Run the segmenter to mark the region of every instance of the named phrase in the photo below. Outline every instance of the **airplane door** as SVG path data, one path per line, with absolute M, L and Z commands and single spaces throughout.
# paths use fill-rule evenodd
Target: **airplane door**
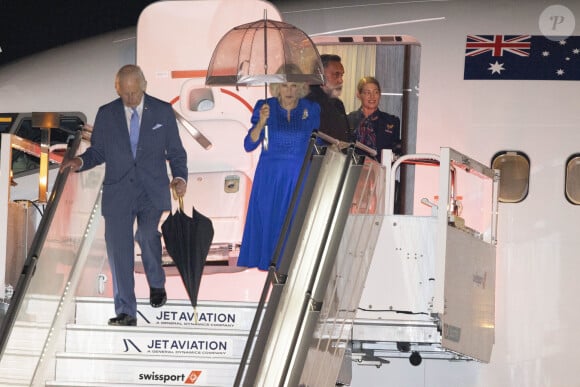
M 148 82 L 147 92 L 172 104 L 178 117 L 181 138 L 188 155 L 189 188 L 184 200 L 184 208 L 191 209 L 194 204 L 197 210 L 211 218 L 214 225 L 214 247 L 227 251 L 238 251 L 241 240 L 252 179 L 259 155 L 259 150 L 249 153 L 244 150 L 243 141 L 249 127 L 252 110 L 257 100 L 264 97 L 264 87 L 206 87 L 205 82 L 208 66 L 215 48 L 222 37 L 235 26 L 263 19 L 265 15 L 269 20 L 281 20 L 281 16 L 272 4 L 262 1 L 208 1 L 173 1 L 152 4 L 143 11 L 138 22 L 137 35 L 137 63 L 142 69 Z M 232 176 L 239 182 L 239 189 L 229 189 Z M 214 255 L 211 250 L 208 260 Z M 235 267 L 236 261 L 229 263 Z M 178 206 L 174 200 L 174 209 Z

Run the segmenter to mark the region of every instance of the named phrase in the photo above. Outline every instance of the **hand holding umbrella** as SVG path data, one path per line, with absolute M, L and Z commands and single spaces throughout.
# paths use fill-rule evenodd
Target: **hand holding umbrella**
M 180 178 L 174 178 L 171 182 L 170 186 L 174 195 L 174 199 L 181 198 L 185 195 L 187 187 L 187 184 L 184 179 Z
M 270 110 L 269 105 L 265 103 L 266 104 L 263 104 L 260 110 L 260 117 L 258 122 L 255 126 L 251 133 L 251 137 L 254 142 L 257 141 L 260 136 L 261 132 L 266 129 L 267 123 L 268 117 L 269 119 Z

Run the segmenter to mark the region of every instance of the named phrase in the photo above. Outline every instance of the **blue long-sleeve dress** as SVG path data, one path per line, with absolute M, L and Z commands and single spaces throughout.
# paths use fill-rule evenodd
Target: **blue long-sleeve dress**
M 284 220 L 308 145 L 312 132 L 318 128 L 320 120 L 320 108 L 317 103 L 301 98 L 291 113 L 290 122 L 287 118 L 287 110 L 282 108 L 277 98 L 267 98 L 270 109 L 270 115 L 267 122 L 268 128 L 268 150 L 262 150 L 255 172 L 240 252 L 238 259 L 238 266 L 257 267 L 263 270 L 268 270 Z M 259 100 L 254 108 L 251 120 L 252 126 L 244 140 L 245 151 L 254 151 L 264 140 L 264 130 L 256 142 L 252 141 L 250 134 L 259 119 L 259 110 L 266 100 Z

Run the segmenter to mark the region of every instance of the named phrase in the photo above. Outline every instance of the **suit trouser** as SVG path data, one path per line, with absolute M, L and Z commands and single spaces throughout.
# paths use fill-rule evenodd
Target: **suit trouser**
M 125 313 L 131 316 L 136 316 L 137 308 L 135 292 L 134 266 L 135 248 L 135 240 L 140 245 L 145 273 L 149 286 L 155 288 L 163 288 L 165 284 L 165 273 L 161 264 L 161 234 L 158 229 L 160 219 L 163 212 L 155 208 L 143 190 L 133 202 L 132 208 L 117 214 L 105 216 L 105 236 L 108 258 L 113 280 L 115 314 Z M 134 228 L 135 218 L 137 222 L 137 231 L 134 235 Z

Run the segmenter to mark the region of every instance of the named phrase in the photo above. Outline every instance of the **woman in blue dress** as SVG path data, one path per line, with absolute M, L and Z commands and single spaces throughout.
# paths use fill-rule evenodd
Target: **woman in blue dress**
M 320 115 L 320 108 L 318 104 L 303 98 L 308 93 L 308 86 L 303 83 L 270 84 L 270 92 L 273 97 L 266 100 L 259 100 L 255 105 L 251 119 L 252 125 L 244 141 L 244 147 L 247 152 L 253 151 L 261 145 L 262 149 L 254 177 L 240 252 L 238 259 L 238 266 L 257 267 L 262 270 L 268 269 L 277 243 L 305 155 L 312 132 L 319 127 Z M 295 65 L 287 65 L 280 71 L 287 74 L 301 73 Z M 267 124 L 268 139 L 267 150 L 264 146 L 264 129 Z

